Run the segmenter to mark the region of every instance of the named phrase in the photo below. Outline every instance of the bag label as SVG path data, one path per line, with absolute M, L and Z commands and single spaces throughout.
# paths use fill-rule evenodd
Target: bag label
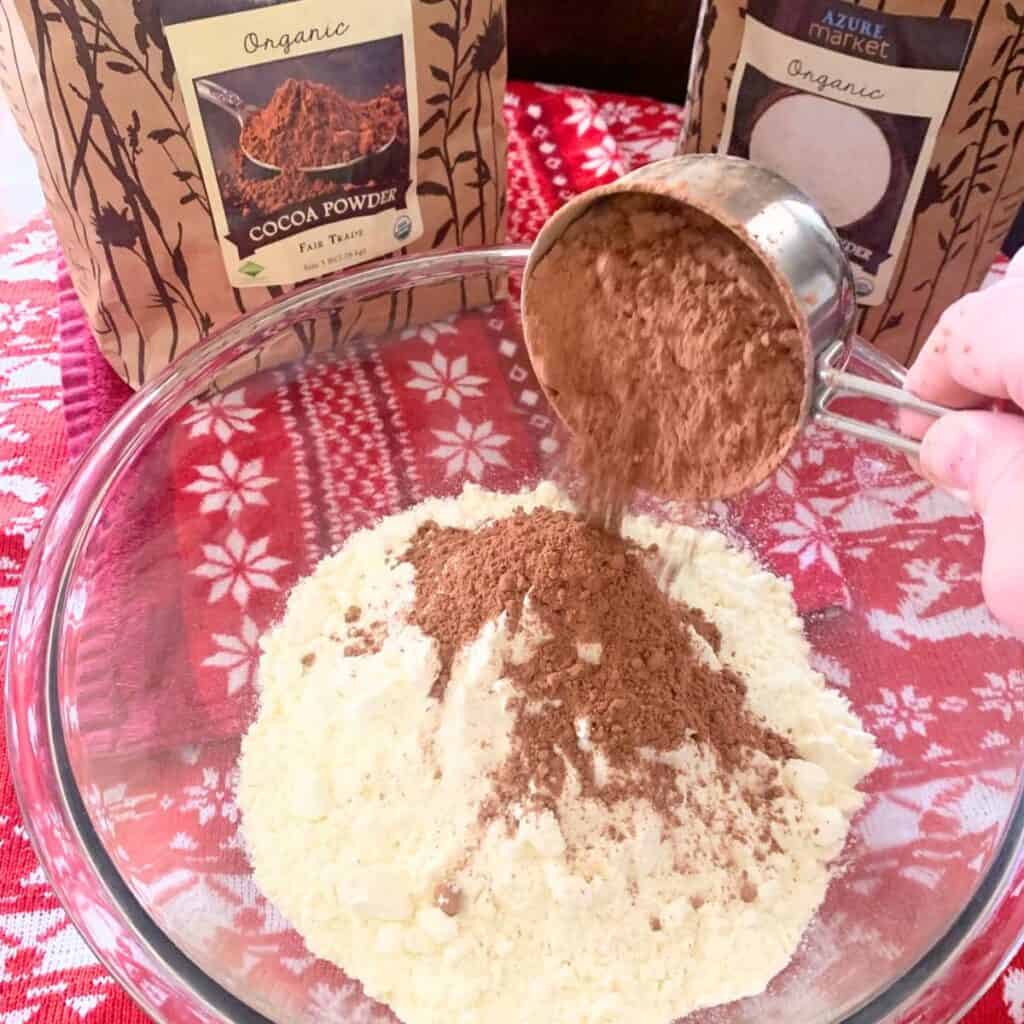
M 394 252 L 424 234 L 410 140 L 418 138 L 418 110 L 411 0 L 260 0 L 162 0 L 161 14 L 189 121 L 212 218 L 231 285 L 237 287 L 293 284 Z M 182 201 L 205 201 L 196 191 Z
M 719 152 L 745 157 L 784 176 L 816 202 L 832 224 L 853 267 L 858 300 L 867 306 L 882 303 L 907 239 L 935 143 L 955 89 L 971 36 L 970 20 L 888 14 L 836 0 L 812 0 L 797 5 L 783 0 L 750 0 L 737 65 L 731 83 Z

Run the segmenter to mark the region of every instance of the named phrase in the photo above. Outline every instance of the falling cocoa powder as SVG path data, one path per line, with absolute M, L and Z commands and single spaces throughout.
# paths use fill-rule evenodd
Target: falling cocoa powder
M 796 755 L 789 741 L 757 722 L 746 706 L 746 685 L 732 670 L 712 667 L 690 628 L 691 624 L 713 648 L 721 638 L 699 611 L 669 599 L 659 588 L 649 566 L 654 555 L 569 513 L 542 508 L 528 513 L 521 511 L 474 531 L 426 523 L 418 529 L 403 557 L 415 568 L 416 599 L 409 619 L 438 643 L 441 666 L 432 696 L 443 700 L 454 657 L 489 622 L 504 614 L 513 633 L 522 625 L 525 607 L 538 617 L 542 637 L 533 656 L 523 664 L 505 666 L 516 691 L 512 749 L 494 781 L 494 798 L 484 810 L 485 817 L 501 815 L 512 805 L 555 808 L 565 782 L 567 763 L 575 770 L 584 794 L 611 803 L 642 795 L 666 815 L 679 800 L 673 768 L 649 755 L 676 750 L 689 739 L 712 748 L 725 771 L 744 766 L 755 749 L 778 761 Z M 592 742 L 619 772 L 601 785 L 586 746 Z M 581 743 L 580 722 L 586 722 L 586 743 Z
M 770 274 L 747 244 L 711 218 L 666 196 L 614 192 L 587 208 L 534 267 L 524 290 L 525 331 L 535 371 L 548 397 L 573 434 L 577 459 L 587 481 L 586 502 L 612 524 L 633 488 L 643 488 L 664 496 L 700 500 L 730 497 L 763 480 L 780 463 L 795 434 L 805 396 L 802 335 Z

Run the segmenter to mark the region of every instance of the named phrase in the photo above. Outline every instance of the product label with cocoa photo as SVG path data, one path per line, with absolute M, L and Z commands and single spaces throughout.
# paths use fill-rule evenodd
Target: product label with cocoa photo
M 750 0 L 743 39 L 731 85 L 719 149 L 773 169 L 802 189 L 819 205 L 836 230 L 854 269 L 858 301 L 869 306 L 883 301 L 910 228 L 935 143 L 955 89 L 971 35 L 971 20 L 889 14 L 835 0 L 812 0 L 797 5 L 780 0 Z
M 229 279 L 234 287 L 293 284 L 394 252 L 423 234 L 410 139 L 419 137 L 411 0 L 206 0 L 162 0 L 161 11 Z

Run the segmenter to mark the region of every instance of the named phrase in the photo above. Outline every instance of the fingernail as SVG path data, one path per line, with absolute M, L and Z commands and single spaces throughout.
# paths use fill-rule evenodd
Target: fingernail
M 968 429 L 946 430 L 938 423 L 925 436 L 921 453 L 922 470 L 928 478 L 948 491 L 969 493 L 974 485 L 978 462 L 978 443 L 973 431 Z

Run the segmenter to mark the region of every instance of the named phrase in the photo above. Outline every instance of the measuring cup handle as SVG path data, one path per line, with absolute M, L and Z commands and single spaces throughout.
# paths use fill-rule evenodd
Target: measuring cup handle
M 903 388 L 907 375 L 907 369 L 890 356 L 866 342 L 858 336 L 853 337 L 851 347 L 848 368 L 858 368 L 869 373 L 893 386 Z
M 814 417 L 817 422 L 860 438 L 878 443 L 912 455 L 919 454 L 919 443 L 896 431 L 832 412 L 830 406 L 833 399 L 846 394 L 867 397 L 894 407 L 910 409 L 928 416 L 938 417 L 951 410 L 922 399 L 905 390 L 906 369 L 884 354 L 858 338 L 854 338 L 842 370 L 842 342 L 837 342 L 824 353 L 816 369 L 816 395 Z

